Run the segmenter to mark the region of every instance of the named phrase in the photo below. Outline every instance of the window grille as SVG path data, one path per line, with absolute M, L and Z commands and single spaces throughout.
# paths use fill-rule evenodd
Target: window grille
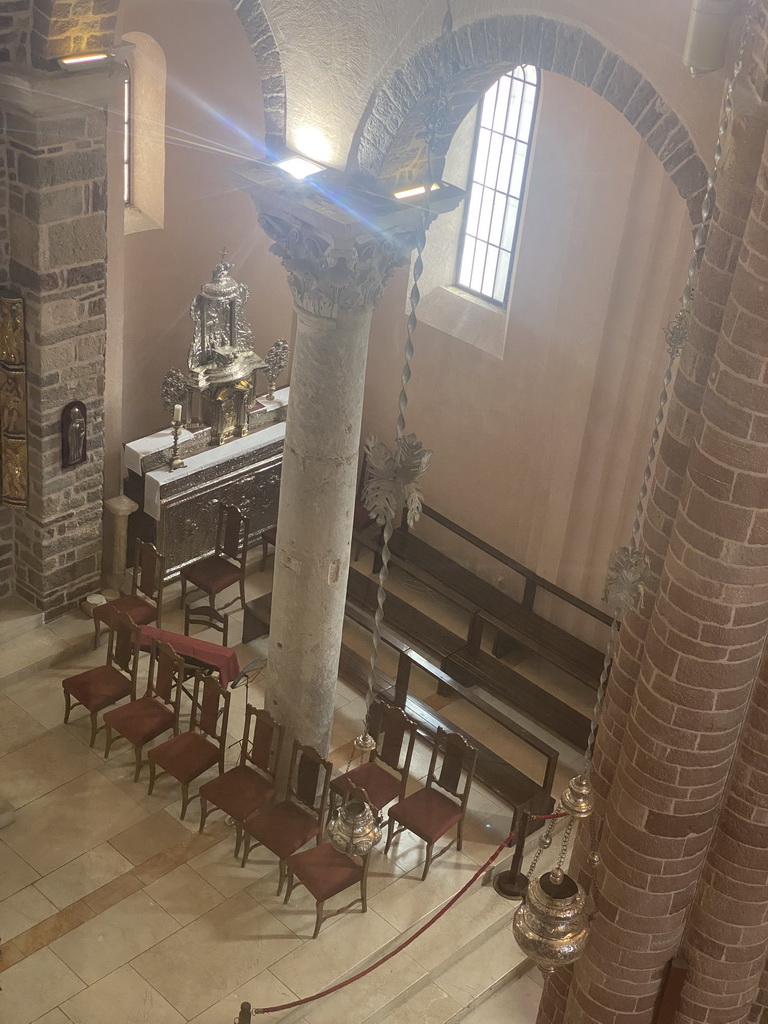
M 132 202 L 132 80 L 129 68 L 124 82 L 123 99 L 123 180 L 124 204 L 129 207 Z
M 519 218 L 529 160 L 530 146 L 538 98 L 538 73 L 533 65 L 521 65 L 504 75 L 488 89 L 481 103 L 465 208 L 465 217 L 458 259 L 457 286 L 501 305 L 506 305 L 518 230 Z

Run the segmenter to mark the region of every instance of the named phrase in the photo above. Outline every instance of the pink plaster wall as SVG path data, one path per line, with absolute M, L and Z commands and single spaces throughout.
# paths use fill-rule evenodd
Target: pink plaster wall
M 140 31 L 152 36 L 163 48 L 167 63 L 166 129 L 171 136 L 191 139 L 188 144 L 168 140 L 166 150 L 165 228 L 126 235 L 123 354 L 123 440 L 130 440 L 165 427 L 167 416 L 158 397 L 161 377 L 172 365 L 185 369 L 192 328 L 188 307 L 202 283 L 209 280 L 220 248 L 226 245 L 235 264 L 234 275 L 251 289 L 247 312 L 261 354 L 280 336 L 292 338 L 292 310 L 285 274 L 276 257 L 268 254 L 269 241 L 258 226 L 253 202 L 234 187 L 229 174 L 242 160 L 216 151 L 220 147 L 238 152 L 245 161 L 260 157 L 263 132 L 261 85 L 257 66 L 240 23 L 229 2 L 190 3 L 180 0 L 122 0 L 122 32 Z

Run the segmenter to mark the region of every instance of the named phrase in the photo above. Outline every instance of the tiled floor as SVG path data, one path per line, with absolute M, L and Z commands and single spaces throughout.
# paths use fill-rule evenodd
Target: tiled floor
M 15 1024 L 95 1024 L 108 1020 L 120 1024 L 227 1023 L 245 998 L 255 1005 L 270 1005 L 312 993 L 352 969 L 444 901 L 471 877 L 507 833 L 511 810 L 478 784 L 472 794 L 463 852 L 452 849 L 436 859 L 426 882 L 420 882 L 423 845 L 403 835 L 387 856 L 376 850 L 371 867 L 368 914 L 360 915 L 358 905 L 325 923 L 318 940 L 311 940 L 315 904 L 298 889 L 287 906 L 275 897 L 277 865 L 273 856 L 256 848 L 244 870 L 233 858 L 233 834 L 219 813 L 213 813 L 201 835 L 194 803 L 185 822 L 179 820 L 180 795 L 173 779 L 162 778 L 148 798 L 145 777 L 134 785 L 132 751 L 117 743 L 107 763 L 103 757 L 103 733 L 90 751 L 82 708 L 74 711 L 69 725 L 62 725 L 61 678 L 103 661 L 104 651 L 82 650 L 91 636 L 91 622 L 76 613 L 0 643 L 0 795 L 17 807 L 16 820 L 0 833 L 0 1020 Z M 364 710 L 364 701 L 348 685 L 339 682 L 332 755 L 335 765 L 345 768 Z M 436 1006 L 464 1005 L 449 975 L 423 988 L 424 1019 L 435 1019 Z M 537 986 L 528 976 L 515 984 L 521 987 L 514 1022 L 534 1021 Z M 246 697 L 245 687 L 233 692 L 229 760 L 234 763 Z M 421 942 L 421 961 L 401 953 L 399 979 L 429 971 L 429 943 Z M 474 1022 L 513 1021 L 490 1001 L 465 1019 Z M 266 655 L 265 640 L 238 649 L 242 666 Z M 171 587 L 165 626 L 181 629 L 176 587 Z M 269 587 L 269 579 L 256 571 L 247 578 L 251 597 Z M 415 758 L 413 787 L 427 772 L 426 747 Z M 304 1021 L 325 1022 L 321 1001 L 308 1007 Z M 250 684 L 250 701 L 261 704 L 261 679 Z M 504 743 L 487 722 L 483 742 Z M 453 941 L 450 930 L 434 934 L 435 944 Z M 457 700 L 452 712 L 458 721 L 466 711 Z

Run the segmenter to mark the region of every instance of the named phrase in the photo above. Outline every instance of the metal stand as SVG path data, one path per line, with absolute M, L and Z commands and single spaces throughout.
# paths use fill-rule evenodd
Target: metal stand
M 493 880 L 493 886 L 496 892 L 505 899 L 523 899 L 528 885 L 528 878 L 520 871 L 524 854 L 524 848 L 531 816 L 528 811 L 522 811 L 517 832 L 515 851 L 510 869 L 499 873 Z

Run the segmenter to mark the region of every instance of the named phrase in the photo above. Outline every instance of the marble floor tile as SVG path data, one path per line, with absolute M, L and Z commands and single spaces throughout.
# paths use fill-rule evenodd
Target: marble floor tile
M 514 939 L 510 929 L 506 928 L 487 938 L 473 951 L 461 959 L 459 970 L 453 971 L 449 970 L 436 979 L 436 984 L 462 1006 L 470 1005 L 473 1001 L 523 964 L 526 958 Z
M 110 839 L 110 844 L 116 851 L 133 864 L 137 865 L 183 840 L 188 834 L 182 825 L 163 809 L 144 818 L 129 828 Z
M 97 757 L 69 734 L 63 725 L 30 743 L 0 758 L 0 796 L 8 800 L 18 809 L 98 766 L 99 762 Z
M 187 865 L 183 864 L 148 885 L 145 890 L 148 896 L 161 906 L 183 926 L 188 924 L 223 902 L 225 897 L 199 874 Z
M 3 675 L 8 676 L 44 660 L 52 658 L 67 651 L 70 646 L 46 626 L 42 626 L 32 632 L 14 637 L 0 645 L 0 663 L 3 667 Z
M 15 821 L 3 831 L 3 841 L 42 874 L 51 872 L 110 838 L 129 824 L 145 817 L 145 812 L 108 782 L 98 771 L 92 771 L 25 806 L 17 812 Z
M 38 879 L 40 874 L 17 854 L 0 838 L 0 899 L 4 899 Z M 3 933 L 0 929 L 0 937 Z
M 417 867 L 401 878 L 396 886 L 389 887 L 370 901 L 370 906 L 399 931 L 403 931 L 437 908 L 452 896 L 472 877 L 477 867 L 466 855 L 450 848 L 445 854 L 433 860 L 427 879 L 421 882 L 421 868 Z
M 389 1013 L 384 1019 L 389 1024 L 443 1024 L 461 1009 L 461 1004 L 456 1001 L 435 984 L 429 984 L 420 990 L 411 998 Z
M 55 940 L 66 934 L 94 916 L 93 910 L 83 901 L 77 901 L 43 920 L 38 924 L 15 937 L 14 944 L 26 955 L 30 955 L 49 945 Z
M 291 953 L 272 966 L 272 973 L 302 996 L 308 995 L 320 990 L 347 974 L 387 943 L 396 937 L 397 931 L 372 910 L 364 914 L 357 909 L 338 919 L 332 927 L 323 928 L 316 939 L 304 942 L 299 949 Z
M 85 987 L 82 981 L 49 949 L 42 949 L 2 973 L 2 1006 L 3 1020 L 13 1024 L 29 1024 L 55 1008 L 64 1000 L 74 995 Z
M 258 878 L 274 870 L 277 865 L 277 857 L 262 847 L 254 848 L 245 867 L 240 868 L 240 860 L 233 857 L 235 836 L 233 830 L 231 835 L 216 845 L 189 860 L 188 865 L 224 896 L 228 898 L 250 886 Z
M 94 633 L 93 620 L 78 609 L 47 623 L 47 628 L 56 635 L 71 645 L 87 640 L 92 642 Z
M 35 1024 L 71 1024 L 71 1020 L 58 1008 L 54 1008 L 43 1016 L 33 1023 Z
M 131 869 L 133 865 L 108 843 L 102 843 L 39 880 L 36 886 L 44 896 L 59 908 L 63 908 L 100 888 Z
M 143 892 L 137 892 L 50 944 L 51 950 L 87 983 L 91 985 L 178 930 L 178 923 Z
M 303 1012 L 309 1024 L 338 1024 L 343 1021 L 364 1020 L 387 1004 L 393 993 L 405 991 L 409 986 L 418 984 L 424 977 L 424 969 L 408 956 L 406 951 L 394 957 L 371 974 L 336 993 L 305 1006 Z
M 31 677 L 8 687 L 5 691 L 5 695 L 46 728 L 51 729 L 62 724 L 64 711 L 61 683 L 66 676 L 72 675 L 103 662 L 103 654 L 94 651 L 91 656 L 83 655 L 68 658 L 60 667 L 42 670 Z M 88 714 L 83 707 L 73 708 L 70 718 L 70 723 Z
M 26 931 L 57 912 L 57 908 L 36 889 L 34 885 L 30 885 L 0 902 L 0 931 L 3 941 L 7 941 Z
M 464 1024 L 533 1024 L 536 1020 L 542 989 L 528 975 L 501 988 L 462 1019 Z
M 7 697 L 0 696 L 0 757 L 25 745 L 45 733 L 45 728 L 36 719 L 29 715 L 18 705 Z
M 189 1024 L 227 1024 L 237 1018 L 242 1002 L 249 1002 L 252 1008 L 275 1006 L 291 1002 L 297 998 L 295 993 L 272 974 L 270 970 L 266 970 L 242 985 L 194 1018 Z M 279 1011 L 273 1014 L 259 1015 L 252 1020 L 267 1024 L 286 1019 L 296 1011 Z M 339 1018 L 334 1024 L 343 1024 Z M 293 1024 L 303 1024 L 299 1020 Z
M 301 943 L 293 933 L 262 908 L 247 893 L 239 893 L 137 958 L 131 965 L 188 1019 L 201 1013 L 210 1006 L 297 948 Z
M 184 1024 L 184 1018 L 150 985 L 131 966 L 126 964 L 62 1004 L 68 1020 L 76 1024 L 101 1024 L 114 1018 L 119 1011 L 119 1020 L 132 1024 Z

